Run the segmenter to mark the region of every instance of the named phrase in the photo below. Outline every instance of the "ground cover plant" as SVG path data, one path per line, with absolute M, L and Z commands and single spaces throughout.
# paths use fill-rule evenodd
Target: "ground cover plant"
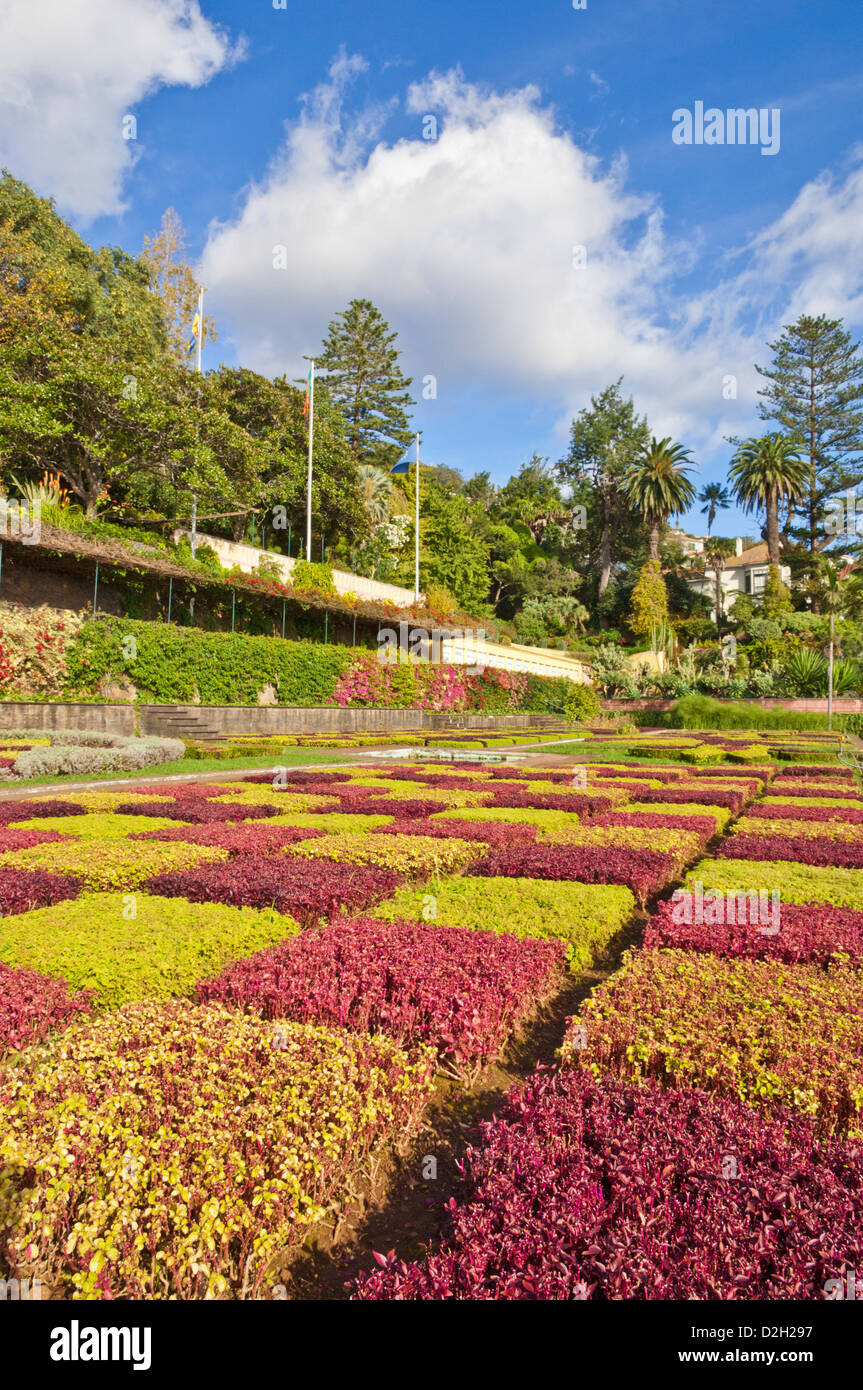
M 590 885 L 570 881 L 550 882 L 532 878 L 475 878 L 455 876 L 432 881 L 425 885 L 406 884 L 372 911 L 375 918 L 428 920 L 483 933 L 498 933 L 563 942 L 570 969 L 576 974 L 588 968 L 604 954 L 609 942 L 629 923 L 637 905 L 633 894 L 626 886 Z
M 485 1063 L 497 1055 L 512 1031 L 548 996 L 560 974 L 564 949 L 554 941 L 521 940 L 509 933 L 487 938 L 452 927 L 413 921 L 360 918 L 336 923 L 319 932 L 307 933 L 227 967 L 216 979 L 199 982 L 197 992 L 202 1002 L 217 1001 L 261 1012 L 266 1019 L 286 1018 L 390 1035 L 403 1045 L 427 1042 L 455 1075 L 470 1082 Z
M 138 1019 L 177 1019 L 171 1010 L 213 1010 L 260 1030 L 244 1036 L 254 1055 L 243 1083 L 235 1050 L 216 1065 L 215 1023 L 193 1044 L 168 1027 L 174 1064 L 190 1046 L 192 1075 L 208 1067 L 231 1115 L 206 1139 L 203 1119 L 177 1123 L 175 1171 L 195 1174 L 189 1233 L 179 1231 L 166 1184 L 149 1164 L 145 1186 L 106 1187 L 88 1117 L 86 1156 L 77 1150 L 70 1182 L 83 1233 L 67 1253 L 61 1240 L 38 1253 L 55 1284 L 92 1296 L 247 1296 L 260 1285 L 270 1254 L 302 1238 L 306 1227 L 275 1193 L 266 1212 L 253 1204 L 270 1160 L 243 1149 L 231 1116 L 238 1105 L 257 1104 L 256 1076 L 272 1102 L 295 1107 L 295 1153 L 324 1155 L 325 1209 L 337 1210 L 366 1147 L 330 1152 L 320 1133 L 344 1118 L 328 1079 L 277 1093 L 268 1062 L 298 1027 L 324 1031 L 350 1074 L 348 1117 L 361 1108 L 369 1069 L 350 1060 L 355 1039 L 401 1048 L 403 1075 L 423 1058 L 423 1095 L 436 1065 L 457 1089 L 471 1084 L 563 979 L 607 967 L 622 944 L 638 940 L 640 908 L 710 847 L 686 880 L 708 892 L 717 876 L 744 893 L 760 888 L 780 894 L 779 930 L 677 924 L 671 903 L 660 904 L 637 948 L 548 1045 L 564 1041 L 557 1086 L 625 1087 L 629 1116 L 652 1087 L 660 1111 L 701 1087 L 713 1108 L 739 1104 L 749 1129 L 783 1106 L 793 1129 L 807 1114 L 814 1135 L 854 1134 L 863 1093 L 859 998 L 863 869 L 852 868 L 863 833 L 850 782 L 806 758 L 807 775 L 768 779 L 762 760 L 738 768 L 671 764 L 672 748 L 644 764 L 605 759 L 544 767 L 375 763 L 346 770 L 274 768 L 226 783 L 150 781 L 135 791 L 84 791 L 58 802 L 0 803 L 0 904 L 5 874 L 11 887 L 0 920 L 0 959 L 17 980 L 35 969 L 34 999 L 45 998 L 44 1021 L 14 1054 L 30 1086 L 60 1069 L 74 1091 L 71 1052 L 86 1025 L 119 1042 L 119 1018 L 134 1010 L 135 1063 L 149 1080 L 138 1099 L 153 1113 L 181 1115 L 157 1078 L 168 1075 L 160 1022 L 148 1041 L 159 1062 L 145 1061 Z M 679 1277 L 692 1296 L 735 1296 L 737 1274 L 751 1256 L 769 1298 L 804 1276 L 752 1249 L 753 1213 L 732 1203 L 714 1223 L 692 1216 L 733 1251 L 722 1269 L 707 1252 Z M 659 1247 L 683 1238 L 675 1191 L 654 1180 L 657 1245 L 644 1255 L 629 1297 L 660 1297 L 672 1277 Z M 502 1223 L 507 1249 L 473 1285 L 483 1298 L 498 1277 L 531 1298 L 555 1272 L 523 1265 Z M 73 1056 L 103 1114 L 111 1065 L 98 1035 Z M 108 1158 L 137 1175 L 142 1156 L 124 1089 Z M 625 1296 L 614 1254 L 589 1256 L 588 1297 Z M 546 1217 L 558 1211 L 552 1166 L 527 1261 L 555 1248 Z M 47 1099 L 35 1105 L 34 1145 L 45 1150 L 33 1193 L 59 1161 L 49 1142 Z M 610 1251 L 628 1211 L 623 1170 L 601 1228 Z M 415 1276 L 384 1255 L 379 1297 L 398 1296 L 398 1280 Z M 145 1252 L 117 1242 L 119 1211 L 151 1241 Z M 707 1209 L 716 1199 L 703 1171 L 687 1191 Z M 34 1275 L 39 1263 L 15 1244 L 13 1268 Z M 568 1142 L 573 1160 L 588 1162 L 589 1146 L 582 1132 Z M 228 1239 L 211 1225 L 204 1193 L 217 1201 Z M 732 858 L 755 837 L 770 858 Z M 243 1151 L 247 1169 L 226 1174 L 226 1156 Z M 457 1287 L 467 1289 L 474 1274 L 456 1256 Z M 376 1142 L 392 1144 L 399 1128 L 383 1122 Z M 305 1161 L 285 1156 L 291 1183 Z M 521 1210 L 520 1180 L 513 1177 L 512 1210 Z M 574 1290 L 583 1276 L 563 1258 Z M 214 1228 L 215 1251 L 200 1252 Z M 80 996 L 91 1016 L 68 1005 Z M 152 1263 L 153 1239 L 166 1258 Z
M 583 1006 L 563 1042 L 562 1057 L 566 1064 L 583 1065 L 596 1075 L 607 1071 L 633 1082 L 650 1076 L 670 1086 L 693 1085 L 745 1100 L 757 1107 L 781 1104 L 815 1118 L 823 1132 L 863 1135 L 863 1008 L 859 972 L 847 965 L 815 966 L 760 959 L 733 959 L 679 950 L 646 948 L 629 956 L 624 968 L 599 988 Z
M 190 869 L 195 865 L 226 859 L 227 852 L 215 846 L 195 845 L 183 842 L 143 844 L 129 840 L 93 840 L 69 841 L 39 845 L 0 855 L 0 868 L 40 870 L 50 875 L 69 875 L 94 891 L 108 891 L 117 888 L 133 889 L 142 885 L 155 874 L 172 870 Z
M 0 960 L 11 966 L 28 967 L 93 992 L 94 1002 L 103 1009 L 146 998 L 163 1000 L 178 995 L 190 995 L 200 975 L 265 947 L 301 930 L 292 918 L 270 910 L 195 903 L 143 894 L 87 893 L 72 901 L 0 920 Z
M 40 869 L 0 866 L 0 916 L 25 913 L 32 909 L 77 896 L 83 886 L 80 877 L 59 873 L 50 873 Z
M 457 871 L 484 853 L 482 842 L 468 842 L 452 837 L 426 837 L 418 835 L 402 837 L 390 835 L 385 838 L 372 832 L 362 836 L 355 834 L 327 835 L 313 841 L 299 844 L 291 851 L 296 857 L 332 860 L 343 864 L 377 865 L 394 870 L 404 876 L 424 876 Z
M 406 1140 L 416 1126 L 428 1097 L 434 1054 L 417 1048 L 410 1058 L 388 1037 L 331 1031 L 311 1025 L 284 1023 L 275 1047 L 273 1025 L 258 1017 L 215 1005 L 146 1001 L 71 1027 L 50 1045 L 43 1064 L 35 1068 L 26 1056 L 0 1070 L 0 1264 L 12 1277 L 36 1268 L 81 1298 L 212 1298 L 255 1294 L 272 1254 L 301 1235 L 341 1194 L 349 1171 L 387 1142 Z M 123 1067 L 124 1086 L 116 1087 L 117 1067 Z
M 753 861 L 791 861 L 802 865 L 823 866 L 834 866 L 852 869 L 863 869 L 863 843 L 839 840 L 817 840 L 812 837 L 777 834 L 759 835 L 739 832 L 731 835 L 716 850 L 717 857 Z
M 824 966 L 843 955 L 853 962 L 863 962 L 863 912 L 831 906 L 823 903 L 781 904 L 777 933 L 760 931 L 757 925 L 737 921 L 714 923 L 677 921 L 673 903 L 661 903 L 645 929 L 644 947 L 668 947 L 692 951 L 708 951 L 720 956 L 775 959 L 789 963 L 816 963 Z
M 704 891 L 743 892 L 756 888 L 778 892 L 782 903 L 821 902 L 858 910 L 863 908 L 863 870 L 851 868 L 814 866 L 788 861 L 770 861 L 724 858 L 714 858 L 701 861 L 692 868 L 686 882 L 687 889 L 697 882 L 702 883 Z
M 40 1041 L 51 1032 L 65 1027 L 80 1014 L 88 1012 L 92 1005 L 92 996 L 88 990 L 71 991 L 63 979 L 55 979 L 29 968 L 15 969 L 0 961 L 0 1058 L 9 1052 Z
M 613 1077 L 594 1078 L 584 1071 L 539 1072 L 531 1082 L 511 1093 L 501 1114 L 482 1126 L 481 1142 L 468 1150 L 461 1201 L 451 1201 L 449 1226 L 441 1247 L 422 1261 L 407 1264 L 392 1254 L 356 1286 L 353 1297 L 363 1300 L 583 1300 L 592 1299 L 757 1300 L 822 1299 L 829 1279 L 844 1280 L 863 1258 L 863 1154 L 836 1140 L 822 1142 L 796 1114 L 769 1119 L 736 1100 L 691 1088 L 664 1091 L 651 1081 L 635 1088 Z
M 397 873 L 385 869 L 325 861 L 313 864 L 281 855 L 245 856 L 223 864 L 206 865 L 196 869 L 158 874 L 147 883 L 148 891 L 156 895 L 185 898 L 193 902 L 218 903 L 274 909 L 295 918 L 303 925 L 310 925 L 343 909 L 359 912 L 392 893 L 399 881 Z
M 620 883 L 629 888 L 642 903 L 657 892 L 674 876 L 674 861 L 670 855 L 648 850 L 627 851 L 615 846 L 591 847 L 539 844 L 534 846 L 526 845 L 490 853 L 467 870 L 468 874 L 486 877 L 542 878 L 548 880 L 571 879 L 588 884 Z

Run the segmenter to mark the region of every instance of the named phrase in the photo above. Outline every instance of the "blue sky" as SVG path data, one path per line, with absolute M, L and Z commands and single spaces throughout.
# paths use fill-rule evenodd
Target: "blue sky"
M 860 330 L 863 162 L 854 119 L 860 108 L 861 9 L 845 0 L 761 0 L 700 7 L 689 0 L 591 0 L 579 11 L 568 0 L 518 7 L 488 3 L 315 4 L 192 0 L 6 0 L 0 29 L 0 161 L 50 196 L 89 239 L 137 249 L 170 204 L 178 209 L 221 335 L 204 358 L 299 375 L 302 356 L 318 347 L 330 317 L 354 295 L 372 297 L 397 331 L 418 397 L 425 377 L 435 378 L 436 398 L 418 400 L 425 459 L 504 480 L 535 451 L 556 460 L 565 450 L 568 422 L 589 397 L 620 375 L 658 434 L 671 433 L 693 449 L 699 483 L 724 477 L 730 452 L 722 436 L 757 430 L 755 361 L 766 362 L 765 341 L 801 312 L 827 312 Z M 677 146 L 671 139 L 673 111 L 704 106 L 780 109 L 780 152 L 769 157 L 756 146 Z M 730 512 L 719 529 L 752 531 L 752 523 Z M 138 122 L 135 141 L 119 138 L 126 113 Z M 428 116 L 437 121 L 437 140 L 422 139 Z M 273 267 L 277 245 L 286 247 L 287 269 Z

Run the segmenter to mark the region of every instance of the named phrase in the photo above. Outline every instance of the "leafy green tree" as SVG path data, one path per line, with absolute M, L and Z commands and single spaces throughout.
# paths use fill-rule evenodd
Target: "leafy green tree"
M 462 608 L 471 613 L 481 613 L 486 602 L 489 590 L 488 550 L 472 523 L 469 500 L 460 495 L 453 495 L 433 481 L 426 484 L 423 503 L 421 539 L 421 580 L 424 590 L 430 584 L 448 589 L 455 597 Z
M 806 485 L 806 469 L 792 440 L 777 433 L 742 441 L 733 457 L 729 477 L 736 500 L 748 512 L 764 510 L 766 515 L 766 534 L 769 564 L 780 565 L 779 504 L 782 499 L 793 501 L 802 496 Z
M 569 453 L 558 465 L 558 478 L 572 488 L 573 501 L 586 507 L 587 521 L 583 539 L 589 566 L 598 570 L 598 597 L 602 599 L 611 581 L 615 560 L 621 557 L 631 557 L 639 543 L 637 520 L 633 515 L 623 485 L 625 475 L 647 447 L 650 437 L 646 418 L 637 416 L 632 398 L 624 399 L 620 390 L 622 378 L 591 398 L 590 406 L 583 408 L 572 422 Z
M 670 516 L 684 511 L 695 499 L 695 488 L 687 475 L 690 470 L 686 465 L 691 452 L 668 438 L 658 440 L 654 437 L 643 453 L 630 467 L 623 480 L 623 490 L 630 503 L 640 511 L 650 530 L 649 560 L 658 563 L 660 530 Z
M 792 540 L 803 542 L 812 557 L 834 539 L 825 526 L 830 500 L 856 487 L 863 478 L 863 356 L 840 320 L 802 315 L 794 324 L 785 326 L 779 339 L 769 345 L 773 357 L 769 368 L 755 367 L 767 384 L 761 390 L 760 418 L 776 422 L 780 433 L 794 441 L 807 466 L 802 487 L 788 498 L 801 524 L 790 526 L 791 507 L 786 528 Z
M 366 299 L 355 299 L 330 323 L 317 364 L 327 391 L 344 416 L 350 452 L 356 464 L 367 464 L 390 471 L 413 441 L 407 411 L 414 403 L 409 391 L 412 380 L 404 376 L 399 365 L 399 352 L 395 345 L 397 337 L 372 302 Z
M 248 515 L 255 514 L 274 548 L 287 547 L 289 521 L 295 555 L 298 538 L 304 534 L 307 478 L 307 425 L 302 413 L 303 393 L 281 376 L 273 381 L 249 369 L 222 368 L 204 376 L 205 402 L 225 414 L 239 431 L 235 442 L 240 452 L 232 459 L 229 471 L 230 531 L 235 539 L 242 539 Z M 344 423 L 339 411 L 324 397 L 316 406 L 312 507 L 314 536 L 332 539 L 350 535 L 353 544 L 360 544 L 370 535 L 370 519 L 364 503 L 359 474 L 347 444 Z

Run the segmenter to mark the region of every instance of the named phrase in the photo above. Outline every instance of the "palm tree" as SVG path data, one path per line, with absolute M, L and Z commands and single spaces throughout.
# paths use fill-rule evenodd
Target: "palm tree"
M 627 472 L 623 481 L 623 489 L 629 501 L 641 511 L 650 529 L 650 562 L 658 562 L 660 529 L 672 514 L 679 514 L 692 504 L 696 497 L 695 487 L 686 475 L 691 470 L 685 466 L 691 452 L 668 438 L 658 440 L 654 437 L 641 457 Z
M 390 477 L 380 469 L 372 465 L 362 464 L 358 468 L 361 495 L 373 527 L 377 526 L 386 520 L 389 514 L 392 485 Z
M 704 504 L 701 509 L 701 514 L 708 516 L 707 526 L 708 538 L 710 537 L 712 526 L 718 510 L 728 509 L 731 499 L 726 489 L 720 483 L 709 483 L 699 492 L 697 500 Z
M 777 432 L 743 441 L 734 455 L 729 473 L 729 478 L 735 498 L 748 512 L 764 509 L 766 513 L 766 535 L 769 563 L 778 568 L 780 563 L 780 549 L 778 516 L 780 500 L 795 501 L 802 493 L 806 477 L 806 468 L 799 455 L 795 443 Z

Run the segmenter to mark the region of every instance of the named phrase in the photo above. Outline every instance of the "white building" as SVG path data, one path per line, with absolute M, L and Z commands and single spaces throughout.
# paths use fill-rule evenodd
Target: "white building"
M 705 548 L 706 540 L 702 537 L 694 537 L 678 528 L 670 528 L 667 537 L 668 541 L 680 545 L 686 557 L 702 554 Z
M 736 541 L 736 555 L 726 557 L 721 579 L 723 615 L 727 613 L 739 593 L 756 598 L 764 594 L 769 567 L 767 545 L 764 541 L 744 551 L 742 539 Z M 687 576 L 690 586 L 705 597 L 711 604 L 711 619 L 715 622 L 717 618 L 715 609 L 716 583 L 713 568 L 700 569 Z M 780 565 L 780 574 L 783 584 L 790 585 L 790 568 L 786 565 Z

